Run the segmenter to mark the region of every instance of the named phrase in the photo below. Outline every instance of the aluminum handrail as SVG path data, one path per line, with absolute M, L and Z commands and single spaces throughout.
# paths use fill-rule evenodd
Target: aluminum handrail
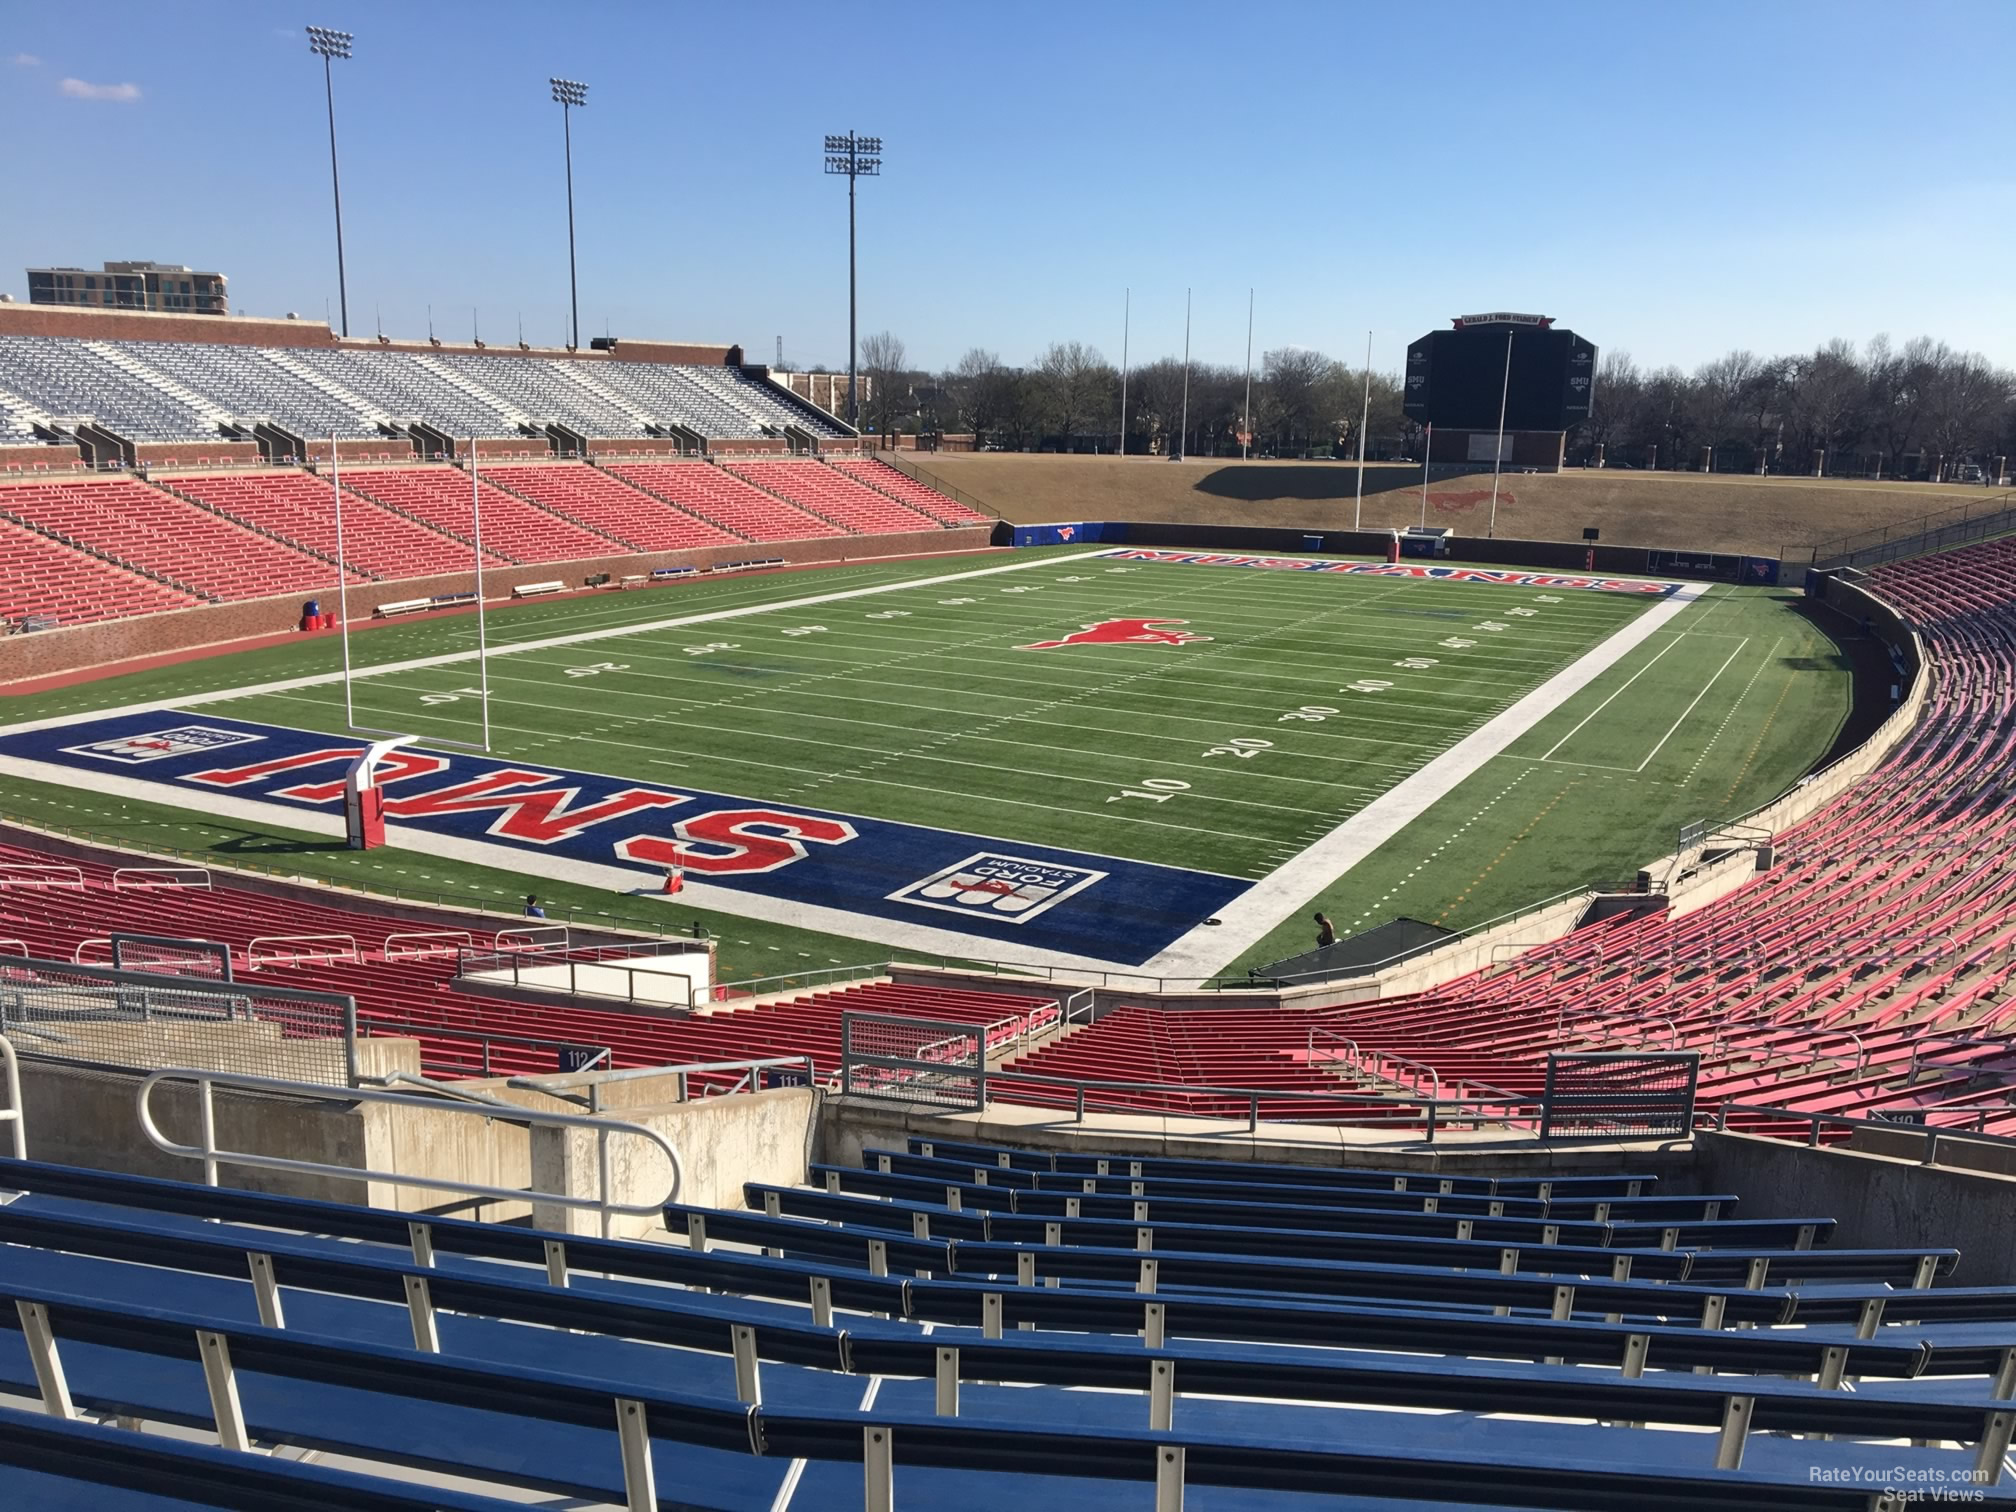
M 1854 1129 L 1919 1132 L 1926 1142 L 1921 1164 L 1936 1165 L 1939 1145 L 1942 1139 L 1982 1145 L 2001 1150 L 2016 1150 L 2016 1136 L 1898 1123 L 1892 1121 L 1813 1112 L 1770 1105 L 1722 1103 L 1713 1110 L 1713 1130 L 1728 1133 L 1728 1117 L 1733 1113 L 1760 1115 L 1808 1125 L 1807 1146 L 1818 1147 L 1822 1127 L 1836 1126 Z M 1705 1111 L 1696 1115 L 1696 1127 L 1700 1127 L 1709 1116 Z M 1990 1111 L 2010 1112 L 2006 1104 Z M 1951 1111 L 1978 1111 L 1968 1107 Z M 1927 1108 L 1928 1115 L 1942 1110 Z
M 216 1186 L 220 1164 L 301 1175 L 430 1189 L 506 1201 L 531 1201 L 599 1212 L 605 1226 L 612 1215 L 659 1217 L 667 1204 L 676 1202 L 683 1183 L 683 1164 L 671 1142 L 645 1126 L 615 1119 L 465 1103 L 364 1088 L 334 1088 L 212 1069 L 164 1068 L 146 1075 L 136 1092 L 136 1110 L 144 1137 L 163 1154 L 202 1161 L 207 1185 Z M 414 1174 L 224 1149 L 217 1145 L 213 1090 L 217 1088 L 347 1105 L 364 1102 L 443 1113 L 469 1113 L 491 1121 L 637 1137 L 661 1150 L 671 1165 L 671 1183 L 665 1196 L 640 1204 L 610 1201 L 606 1159 L 600 1162 L 600 1193 L 594 1198 L 488 1185 L 447 1176 Z M 154 1119 L 150 1098 L 158 1085 L 168 1081 L 193 1083 L 197 1087 L 202 1144 L 186 1145 L 167 1139 Z
M 18 1059 L 12 1045 L 6 1036 L 0 1034 L 0 1074 L 4 1074 L 4 1084 L 8 1099 L 6 1109 L 0 1109 L 0 1123 L 9 1124 L 13 1157 L 18 1160 L 26 1160 L 25 1113 L 20 1081 Z
M 1076 1092 L 1076 1121 L 1083 1122 L 1087 1090 L 1151 1092 L 1167 1095 L 1238 1097 L 1248 1101 L 1248 1129 L 1258 1129 L 1258 1105 L 1261 1098 L 1291 1101 L 1335 1101 L 1341 1096 L 1350 1096 L 1351 1089 L 1342 1086 L 1338 1092 L 1303 1089 L 1273 1089 L 1182 1083 L 1125 1081 L 1068 1077 L 1022 1072 L 1011 1067 L 990 1073 L 990 1081 L 1061 1087 Z M 1500 1095 L 1487 1097 L 1371 1096 L 1384 1107 L 1426 1110 L 1426 1138 L 1432 1143 L 1442 1109 L 1476 1109 L 1480 1115 L 1491 1109 L 1505 1110 L 1501 1123 L 1536 1122 L 1545 1099 L 1492 1089 Z M 1512 1115 L 1512 1109 L 1533 1109 L 1533 1114 Z M 1218 1115 L 1180 1113 L 1171 1116 L 1214 1117 Z

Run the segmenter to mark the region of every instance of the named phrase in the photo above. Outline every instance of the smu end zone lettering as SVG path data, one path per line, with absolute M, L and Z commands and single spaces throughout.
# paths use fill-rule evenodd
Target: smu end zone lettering
M 856 828 L 845 821 L 759 809 L 717 811 L 675 823 L 676 840 L 650 835 L 633 836 L 615 843 L 615 853 L 622 858 L 656 866 L 679 865 L 688 873 L 705 875 L 769 873 L 806 857 L 806 841 L 824 845 L 843 844 L 856 838 Z
M 1148 549 L 1128 549 L 1100 554 L 1118 561 L 1242 568 L 1269 571 L 1291 571 L 1496 585 L 1654 595 L 1663 596 L 1676 592 L 1684 585 L 1669 581 L 1626 579 L 1502 569 L 1224 555 Z
M 525 874 L 613 887 L 624 894 L 663 898 L 664 868 L 678 866 L 686 876 L 681 901 L 732 916 L 786 920 L 893 945 L 941 931 L 943 947 L 971 956 L 998 942 L 1131 967 L 1140 965 L 1251 887 L 1248 879 L 1042 846 L 1013 847 L 986 836 L 865 815 L 792 807 L 759 796 L 653 786 L 625 776 L 540 767 L 488 755 L 409 748 L 387 751 L 375 767 L 395 845 Z M 332 820 L 344 801 L 343 779 L 365 745 L 355 734 L 298 730 L 214 716 L 197 726 L 186 712 L 154 709 L 0 733 L 0 758 L 61 779 L 83 777 L 198 809 L 284 826 L 312 813 Z M 1151 645 L 1189 634 L 1179 622 L 1147 621 Z
M 624 787 L 585 803 L 580 778 L 564 786 L 554 773 L 503 767 L 420 792 L 403 786 L 383 804 L 387 819 L 417 821 L 490 817 L 483 835 L 547 848 L 638 812 L 695 803 L 693 795 L 639 787 Z M 618 857 L 656 866 L 677 865 L 694 874 L 730 876 L 773 872 L 807 856 L 807 842 L 834 846 L 858 838 L 853 826 L 843 821 L 762 808 L 720 809 L 674 823 L 671 836 L 637 835 L 614 843 Z M 350 764 L 363 748 L 354 746 L 320 748 L 233 768 L 219 768 L 186 775 L 182 780 L 211 787 L 237 788 L 318 766 Z M 381 788 L 450 770 L 448 758 L 404 750 L 388 753 L 376 780 Z M 277 788 L 263 795 L 318 806 L 342 802 L 345 783 L 340 779 Z

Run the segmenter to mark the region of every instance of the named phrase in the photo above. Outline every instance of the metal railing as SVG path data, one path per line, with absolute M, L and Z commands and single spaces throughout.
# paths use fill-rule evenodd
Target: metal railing
M 671 939 L 630 944 L 551 948 L 535 945 L 484 950 L 473 946 L 458 952 L 456 976 L 484 983 L 617 1001 L 692 1008 L 708 999 L 709 989 L 701 982 L 698 994 L 692 976 L 663 967 L 665 956 L 706 956 L 704 943 Z M 642 960 L 659 964 L 625 964 Z M 564 984 L 557 974 L 565 968 Z M 499 931 L 500 940 L 510 931 Z
M 149 1073 L 136 1092 L 136 1110 L 143 1134 L 154 1147 L 167 1155 L 201 1161 L 206 1185 L 217 1186 L 219 1168 L 224 1165 L 337 1180 L 374 1182 L 496 1200 L 534 1202 L 599 1212 L 605 1234 L 612 1216 L 661 1218 L 665 1206 L 678 1200 L 684 1169 L 674 1145 L 650 1128 L 616 1119 L 524 1109 L 505 1109 L 492 1104 L 358 1088 L 340 1090 L 277 1079 L 190 1068 L 166 1068 Z M 471 1114 L 493 1122 L 592 1132 L 598 1135 L 598 1193 L 593 1197 L 487 1185 L 447 1175 L 420 1175 L 222 1148 L 217 1142 L 214 1089 L 220 1086 L 232 1091 L 346 1105 L 366 1102 L 427 1112 Z M 657 1148 L 670 1162 L 670 1183 L 665 1195 L 646 1203 L 615 1202 L 605 1141 L 615 1135 L 631 1136 Z M 192 1145 L 169 1140 L 156 1122 L 150 1100 L 156 1087 L 166 1082 L 191 1083 L 197 1088 L 200 1143 Z
M 12 1153 L 16 1160 L 26 1160 L 25 1111 L 19 1073 L 19 1062 L 13 1046 L 4 1035 L 0 1035 L 0 1077 L 4 1077 L 4 1085 L 7 1096 L 7 1106 L 0 1110 L 0 1122 L 9 1125 Z
M 807 987 L 886 976 L 895 962 L 886 959 L 878 962 L 799 970 L 716 984 L 711 993 L 713 1001 L 754 997 Z
M 1984 496 L 1941 511 L 1929 512 L 1905 524 L 1883 526 L 1816 545 L 1812 550 L 1812 565 L 1823 570 L 1846 566 L 1866 566 L 1926 553 L 2016 529 L 2016 495 L 2006 488 L 1983 491 Z
M 536 1091 L 558 1099 L 576 1102 L 599 1112 L 599 1090 L 610 1083 L 670 1075 L 676 1078 L 675 1100 L 679 1103 L 763 1089 L 763 1072 L 772 1071 L 804 1076 L 803 1086 L 820 1087 L 814 1055 L 806 1054 L 663 1065 L 593 1073 L 571 1073 L 539 1078 L 516 1076 L 507 1079 L 506 1087 Z M 744 1073 L 725 1088 L 714 1084 L 720 1076 L 737 1072 Z M 702 1082 L 699 1098 L 692 1096 L 691 1077 L 711 1078 Z M 586 1087 L 585 1095 L 574 1090 L 577 1086 Z M 779 1086 L 793 1085 L 780 1077 Z
M 1420 1128 L 1424 1142 L 1433 1143 L 1438 1131 L 1461 1125 L 1504 1124 L 1511 1128 L 1538 1124 L 1543 1108 L 1543 1099 L 1510 1093 L 1473 1097 L 1385 1096 L 1362 1092 L 1341 1083 L 1337 1090 L 1279 1089 L 1180 1083 L 1109 1080 L 1023 1073 L 1010 1067 L 990 1074 L 996 1087 L 995 1102 L 1037 1106 L 1049 1104 L 1012 1095 L 1021 1086 L 1054 1087 L 1071 1094 L 1074 1122 L 1083 1123 L 1089 1110 L 1226 1121 L 1226 1113 L 1167 1106 L 1144 1108 L 1139 1101 L 1111 1100 L 1110 1106 L 1100 1106 L 1099 1092 L 1154 1094 L 1162 1102 L 1211 1098 L 1245 1103 L 1246 1130 L 1256 1133 L 1261 1123 L 1261 1103 L 1335 1104 L 1342 1100 L 1368 1101 L 1404 1116 L 1409 1129 Z M 1268 1121 L 1371 1126 L 1400 1118 L 1376 1118 L 1363 1108 L 1349 1113 L 1299 1117 L 1271 1113 Z M 1007 1085 L 1008 1095 L 1000 1095 L 1001 1084 Z
M 584 1049 L 603 1061 L 611 1057 L 610 1047 L 555 1039 L 470 1028 L 394 1021 L 373 1016 L 359 1020 L 359 1038 L 406 1037 L 422 1040 L 422 1069 L 490 1077 L 496 1074 L 492 1051 L 502 1049 L 546 1051 L 553 1055 L 556 1070 L 587 1070 L 587 1065 L 566 1065 L 568 1055 Z M 432 1039 L 449 1040 L 474 1045 L 479 1057 L 474 1063 L 447 1062 L 437 1056 L 430 1059 L 424 1041 Z
M 200 1056 L 224 1072 L 288 1075 L 292 1082 L 351 1087 L 357 1080 L 357 1016 L 355 999 L 348 994 L 271 985 L 261 982 L 127 970 L 97 965 L 0 956 L 0 1033 L 34 1037 L 36 1057 L 139 1071 Z
M 226 866 L 211 852 L 186 850 L 151 836 L 137 843 L 132 832 L 101 830 L 88 825 L 49 822 L 41 818 L 24 818 L 17 813 L 8 815 L 3 823 L 34 833 L 125 854 L 180 861 L 226 875 L 243 874 L 372 901 L 386 900 L 461 913 L 490 912 L 478 892 L 410 889 L 376 883 L 368 889 L 329 877 L 310 875 L 282 867 L 262 865 L 235 855 Z M 551 921 L 575 928 L 625 930 L 645 938 L 664 939 L 665 918 L 613 914 L 608 911 L 555 906 Z M 22 865 L 0 863 L 0 890 L 10 886 L 58 886 L 82 889 L 85 885 L 80 868 L 73 866 L 48 868 L 73 873 L 77 880 L 60 882 L 9 881 L 10 874 L 23 870 Z
M 1710 1127 L 1717 1132 L 1729 1132 L 1730 1115 L 1745 1115 L 1807 1126 L 1806 1146 L 1819 1147 L 1824 1128 L 1914 1133 L 1922 1139 L 1921 1165 L 1937 1165 L 1941 1141 L 1953 1141 L 1965 1145 L 1977 1145 L 2003 1152 L 2016 1152 L 2016 1135 L 1991 1134 L 1978 1129 L 1970 1130 L 1827 1113 L 1769 1105 L 1730 1102 L 1717 1105 L 1711 1116 L 1703 1111 L 1695 1120 L 1695 1128 Z M 1977 1125 L 1991 1115 L 2009 1116 L 2014 1110 L 2009 1103 L 1922 1109 L 1927 1116 L 1942 1113 L 1969 1113 L 1977 1115 Z
M 112 890 L 208 889 L 212 886 L 209 868 L 194 866 L 157 866 L 153 867 L 123 867 L 114 870 L 111 880 Z

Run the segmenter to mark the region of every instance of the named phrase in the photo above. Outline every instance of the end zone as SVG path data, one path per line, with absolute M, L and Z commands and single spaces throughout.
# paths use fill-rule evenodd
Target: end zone
M 1686 585 L 1678 581 L 1551 573 L 1524 569 L 1506 569 L 1248 555 L 1231 555 L 1142 548 L 1123 548 L 1093 554 L 1108 559 L 1133 562 L 1318 573 L 1509 586 L 1663 596 L 1675 595 Z

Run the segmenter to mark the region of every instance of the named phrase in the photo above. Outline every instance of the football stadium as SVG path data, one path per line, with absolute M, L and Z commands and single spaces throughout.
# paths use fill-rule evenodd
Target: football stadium
M 1283 346 L 1246 370 L 1152 363 L 1055 346 L 1027 370 L 968 360 L 935 375 L 854 326 L 855 180 L 880 176 L 880 138 L 827 136 L 824 170 L 849 181 L 846 367 L 803 371 L 680 328 L 581 339 L 573 179 L 588 85 L 551 79 L 565 134 L 570 323 L 551 344 L 351 332 L 337 105 L 371 54 L 314 26 L 287 107 L 328 117 L 340 319 L 229 312 L 225 276 L 154 262 L 29 270 L 28 298 L 0 300 L 0 1284 L 0 1505 L 30 1509 L 1023 1509 L 1794 1509 L 2016 1508 L 2016 817 L 2016 379 L 1930 341 L 1696 375 L 1720 418 L 1648 421 L 1668 380 L 1544 314 L 1438 315 L 1387 377 Z M 1815 420 L 1831 359 L 1889 406 Z M 131 104 L 141 88 L 63 79 L 63 100 Z

